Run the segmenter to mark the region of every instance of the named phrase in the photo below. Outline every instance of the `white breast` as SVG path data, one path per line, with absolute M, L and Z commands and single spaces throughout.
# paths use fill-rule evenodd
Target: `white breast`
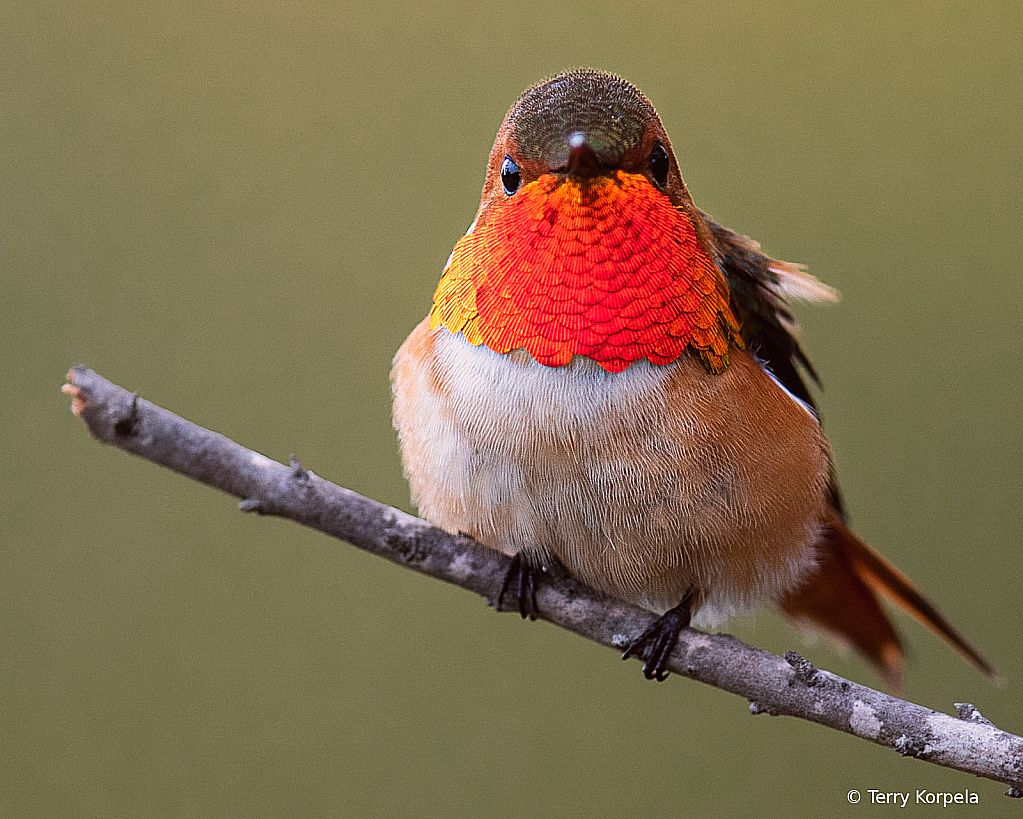
M 541 559 L 555 557 L 574 575 L 593 586 L 660 612 L 675 605 L 689 588 L 697 589 L 703 622 L 773 598 L 793 586 L 812 563 L 826 478 L 826 447 L 814 421 L 746 355 L 722 375 L 711 375 L 689 355 L 666 367 L 639 361 L 620 373 L 608 373 L 590 360 L 577 357 L 566 367 L 544 368 L 522 352 L 501 355 L 423 322 L 395 356 L 395 420 L 414 497 L 424 517 L 449 530 L 467 532 L 485 544 L 510 554 L 529 549 Z M 744 379 L 799 421 L 795 451 L 789 441 L 771 442 L 778 425 L 747 416 L 731 397 Z M 749 454 L 756 460 L 806 460 L 795 487 L 777 487 L 777 469 L 750 464 Z

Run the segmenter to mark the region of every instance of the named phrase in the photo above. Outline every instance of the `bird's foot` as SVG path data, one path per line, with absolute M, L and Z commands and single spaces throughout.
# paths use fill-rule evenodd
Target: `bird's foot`
M 494 606 L 497 611 L 504 611 L 503 604 L 504 598 L 509 592 L 513 592 L 517 603 L 517 609 L 523 619 L 535 620 L 539 612 L 536 600 L 536 588 L 537 578 L 541 571 L 522 558 L 521 553 L 517 553 L 513 557 Z
M 682 601 L 659 618 L 627 647 L 622 657 L 623 661 L 633 656 L 644 656 L 646 661 L 642 670 L 647 679 L 662 681 L 666 679 L 669 673 L 667 665 L 672 652 L 677 644 L 680 632 L 690 624 L 691 616 L 692 592 L 683 597 Z

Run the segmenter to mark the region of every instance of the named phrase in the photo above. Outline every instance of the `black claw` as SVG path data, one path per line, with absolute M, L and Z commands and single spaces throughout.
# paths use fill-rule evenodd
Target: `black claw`
M 691 616 L 692 592 L 685 595 L 680 603 L 659 618 L 628 646 L 622 656 L 623 660 L 636 656 L 644 656 L 646 661 L 643 667 L 643 673 L 646 679 L 663 681 L 669 676 L 668 663 L 682 630 L 690 625 Z M 648 649 L 643 652 L 644 646 Z
M 513 557 L 507 573 L 504 580 L 495 605 L 496 610 L 503 611 L 503 601 L 514 582 L 517 609 L 523 619 L 536 620 L 539 611 L 536 600 L 536 578 L 537 570 L 523 560 L 521 554 L 517 553 Z

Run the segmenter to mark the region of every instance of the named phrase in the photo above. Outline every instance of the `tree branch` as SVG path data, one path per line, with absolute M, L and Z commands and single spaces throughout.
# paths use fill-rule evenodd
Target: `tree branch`
M 319 530 L 400 565 L 476 592 L 492 602 L 499 593 L 510 559 L 463 536 L 453 536 L 403 512 L 333 484 L 304 469 L 296 460 L 287 467 L 123 390 L 85 367 L 75 366 L 62 390 L 73 397 L 72 408 L 94 437 L 239 497 L 241 510 L 284 517 Z M 747 645 L 731 636 L 684 630 L 669 667 L 675 673 L 749 699 L 751 713 L 794 716 L 848 733 L 916 758 L 1007 784 L 1009 796 L 1023 797 L 1023 739 L 996 728 L 967 703 L 957 704 L 958 717 L 936 712 L 819 670 L 794 651 L 782 658 Z M 536 589 L 541 618 L 600 644 L 620 650 L 655 620 L 653 614 L 609 598 L 567 578 L 553 577 Z

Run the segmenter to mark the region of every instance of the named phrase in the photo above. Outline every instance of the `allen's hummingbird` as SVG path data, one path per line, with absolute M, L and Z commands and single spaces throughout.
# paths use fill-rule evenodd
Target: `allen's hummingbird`
M 797 342 L 786 299 L 833 300 L 834 292 L 795 265 L 764 256 L 757 243 L 718 225 L 694 205 L 659 117 L 646 97 L 628 82 L 607 73 L 579 69 L 529 88 L 506 115 L 491 153 L 478 214 L 449 257 L 428 316 L 397 351 L 392 372 L 395 422 L 414 499 L 428 521 L 515 557 L 500 598 L 513 590 L 522 616 L 536 614 L 535 585 L 541 572 L 558 565 L 590 586 L 663 615 L 625 653 L 645 656 L 645 676 L 662 680 L 679 632 L 691 622 L 708 625 L 760 604 L 776 603 L 791 617 L 812 622 L 857 647 L 893 685 L 901 678 L 903 647 L 875 594 L 887 595 L 935 631 L 985 674 L 995 672 L 977 650 L 888 562 L 855 536 L 846 525 L 826 437 L 803 377 L 818 378 Z

